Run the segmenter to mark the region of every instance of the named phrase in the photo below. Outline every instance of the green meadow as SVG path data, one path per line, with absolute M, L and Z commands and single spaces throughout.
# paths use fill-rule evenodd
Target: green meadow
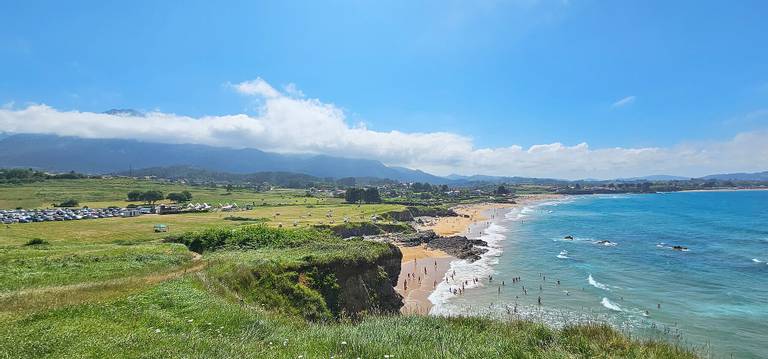
M 74 198 L 88 206 L 125 205 L 124 194 L 131 190 L 157 189 L 166 192 L 190 190 L 195 202 L 256 202 L 254 210 L 38 223 L 8 225 L 0 228 L 0 358 L 125 357 L 150 358 L 164 357 L 331 358 L 478 358 L 501 357 L 550 358 L 599 357 L 664 358 L 696 357 L 693 353 L 665 343 L 633 340 L 607 326 L 578 326 L 555 330 L 540 324 L 512 320 L 502 321 L 483 318 L 449 318 L 385 315 L 373 308 L 384 301 L 385 292 L 373 290 L 359 300 L 369 305 L 356 316 L 346 315 L 356 294 L 345 293 L 345 286 L 362 281 L 361 288 L 379 288 L 388 281 L 383 262 L 400 252 L 388 245 L 358 240 L 342 240 L 328 231 L 315 230 L 314 225 L 341 224 L 346 217 L 355 222 L 368 222 L 372 216 L 404 208 L 397 205 L 348 205 L 335 198 L 305 197 L 304 191 L 290 190 L 255 191 L 206 188 L 123 179 L 50 181 L 0 188 L 0 208 L 43 207 L 65 198 Z M 154 224 L 168 224 L 169 233 L 154 233 Z

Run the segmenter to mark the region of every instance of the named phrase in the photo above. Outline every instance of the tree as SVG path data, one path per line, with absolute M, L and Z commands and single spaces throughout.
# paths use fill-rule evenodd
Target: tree
M 381 198 L 378 189 L 376 188 L 371 187 L 364 190 L 363 196 L 363 200 L 367 203 L 381 203 Z
M 357 203 L 363 200 L 364 196 L 364 191 L 363 189 L 355 188 L 348 188 L 345 193 L 345 202 L 350 203 Z
M 509 194 L 509 190 L 503 185 L 499 185 L 495 192 L 499 195 L 504 195 Z
M 128 192 L 127 196 L 127 200 L 130 201 L 140 201 L 142 198 L 143 192 L 137 190 L 133 190 L 133 191 Z
M 177 203 L 184 202 L 185 202 L 189 200 L 186 195 L 182 193 L 172 192 L 167 195 L 166 198 Z
M 232 192 L 233 188 L 232 184 L 227 184 L 226 187 L 226 191 L 228 192 Z
M 185 202 L 186 201 L 190 201 L 192 199 L 192 195 L 190 191 L 185 190 L 181 192 L 186 198 Z
M 150 190 L 143 193 L 142 192 L 141 200 L 145 201 L 146 203 L 153 204 L 157 201 L 161 200 L 165 197 L 161 191 L 154 190 Z

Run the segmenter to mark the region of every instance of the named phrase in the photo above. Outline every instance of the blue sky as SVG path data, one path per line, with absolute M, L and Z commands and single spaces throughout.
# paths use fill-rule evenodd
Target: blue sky
M 224 4 L 191 1 L 84 2 L 19 2 L 0 6 L 0 105 L 17 112 L 31 104 L 44 104 L 58 111 L 100 112 L 112 108 L 130 108 L 195 118 L 244 114 L 257 117 L 266 112 L 265 99 L 239 94 L 230 85 L 261 78 L 280 92 L 290 83 L 303 93 L 303 99 L 315 99 L 344 113 L 342 121 L 354 128 L 360 123 L 375 133 L 451 133 L 471 142 L 469 151 L 559 143 L 566 147 L 588 142 L 589 148 L 673 148 L 694 143 L 699 151 L 705 143 L 727 143 L 740 134 L 762 134 L 768 127 L 768 3 L 761 1 L 715 2 L 687 1 L 526 1 L 433 1 L 231 2 Z M 451 161 L 417 162 L 376 155 L 386 163 L 425 168 L 440 173 L 451 172 Z M 712 163 L 678 171 L 692 174 L 711 170 L 768 168 L 768 158 L 759 157 L 736 169 Z M 519 168 L 514 171 L 456 164 L 456 172 L 480 171 L 501 174 L 540 173 Z M 267 150 L 324 152 L 322 147 L 271 148 Z M 642 167 L 614 171 L 617 175 L 638 173 Z M 676 170 L 670 166 L 644 169 L 653 172 Z

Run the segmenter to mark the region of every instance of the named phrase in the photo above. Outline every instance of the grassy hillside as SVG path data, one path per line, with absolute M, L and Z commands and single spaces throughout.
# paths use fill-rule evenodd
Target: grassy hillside
M 22 224 L 0 227 L 0 358 L 120 357 L 155 357 L 336 358 L 377 357 L 423 358 L 446 357 L 477 358 L 500 357 L 537 357 L 544 358 L 589 357 L 682 358 L 695 356 L 668 344 L 633 341 L 605 326 L 586 326 L 554 330 L 539 324 L 471 318 L 445 318 L 381 315 L 399 308 L 398 296 L 392 290 L 392 280 L 399 272 L 400 252 L 389 245 L 353 239 L 343 241 L 329 230 L 370 227 L 365 221 L 372 215 L 405 208 L 392 205 L 346 205 L 332 202 L 305 206 L 301 193 L 287 191 L 245 192 L 226 195 L 264 199 L 275 205 L 259 206 L 255 210 L 232 213 L 211 213 Z M 95 182 L 79 181 L 56 182 L 63 197 L 89 196 L 97 203 L 117 202 L 126 188 L 137 188 L 134 181 L 117 190 L 109 187 L 114 181 Z M 0 193 L 6 200 L 12 196 L 31 203 L 37 199 L 24 197 L 35 185 L 23 185 Z M 216 195 L 216 190 L 176 187 L 172 191 L 190 189 L 195 196 Z M 170 233 L 153 233 L 154 223 L 169 223 Z M 226 220 L 230 216 L 269 220 L 251 221 Z M 339 226 L 344 216 L 353 218 L 358 223 Z
M 387 355 L 397 358 L 473 358 L 518 357 L 558 358 L 579 357 L 690 358 L 694 356 L 663 344 L 633 342 L 611 329 L 602 326 L 569 328 L 558 332 L 541 325 L 524 322 L 505 323 L 491 320 L 466 318 L 454 319 L 406 316 L 382 317 L 371 316 L 358 323 L 309 323 L 298 317 L 273 313 L 255 306 L 242 305 L 212 293 L 216 290 L 204 273 L 160 284 L 138 293 L 106 302 L 79 305 L 6 319 L 0 329 L 0 356 L 17 358 L 98 357 L 120 356 L 142 358 L 175 357 L 306 358 L 383 358 Z

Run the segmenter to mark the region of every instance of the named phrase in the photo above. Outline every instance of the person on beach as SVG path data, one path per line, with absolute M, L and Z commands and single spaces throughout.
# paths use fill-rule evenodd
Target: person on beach
M 403 285 L 404 287 L 404 291 L 407 291 L 408 289 L 407 284 L 407 280 L 405 280 Z
M 557 286 L 560 286 L 560 280 L 557 280 Z
M 503 279 L 502 284 L 502 286 L 505 286 L 505 282 Z
M 537 301 L 539 306 L 542 305 L 541 296 L 538 296 L 538 300 Z
M 498 294 L 500 294 L 501 290 L 501 286 L 499 286 L 498 289 Z

